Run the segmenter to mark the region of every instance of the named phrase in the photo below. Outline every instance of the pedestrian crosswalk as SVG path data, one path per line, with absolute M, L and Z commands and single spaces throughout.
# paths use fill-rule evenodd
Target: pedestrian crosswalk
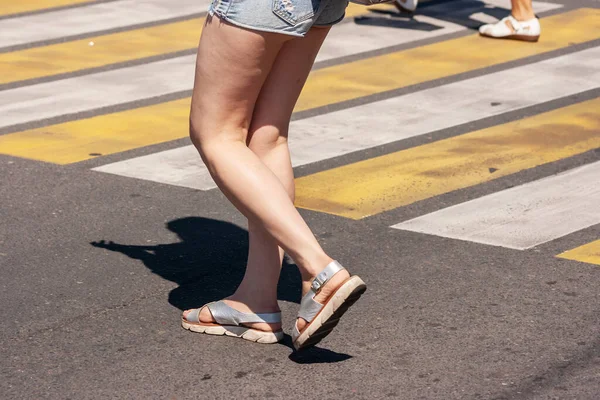
M 600 120 L 596 112 L 600 107 L 600 99 L 595 99 L 531 117 L 438 141 L 321 172 L 297 179 L 296 186 L 296 202 L 301 207 L 357 219 L 363 218 L 462 188 L 472 186 L 540 165 L 585 152 L 600 147 Z
M 427 6 L 413 18 L 398 16 L 391 6 L 364 7 L 352 4 L 343 23 L 332 30 L 298 102 L 290 129 L 290 147 L 294 166 L 310 164 L 416 137 L 420 144 L 398 151 L 297 178 L 297 206 L 355 220 L 369 217 L 462 188 L 469 187 L 600 148 L 599 90 L 600 86 L 600 9 L 582 8 L 559 11 L 561 4 L 533 2 L 537 12 L 554 11 L 542 20 L 543 38 L 538 44 L 486 40 L 468 31 L 474 20 L 487 22 L 486 9 L 507 12 L 508 2 L 500 0 L 477 1 L 461 0 L 449 5 L 441 1 Z M 17 4 L 0 3 L 0 31 L 0 154 L 64 165 L 115 154 L 118 160 L 95 167 L 96 172 L 201 190 L 216 188 L 192 145 L 128 157 L 117 154 L 186 137 L 196 47 L 209 1 L 123 0 L 93 2 L 72 0 L 30 0 Z M 600 223 L 600 163 L 591 164 L 403 221 L 389 221 L 390 228 L 521 250 L 525 250 Z M 572 99 L 569 105 L 471 132 L 467 124 L 579 94 L 588 93 L 587 100 Z M 561 258 L 598 264 L 598 242 L 559 254 Z M 459 135 L 431 142 L 424 137 L 433 132 L 464 125 Z
M 587 50 L 531 64 L 391 98 L 385 100 L 293 121 L 289 129 L 293 133 L 289 139 L 293 166 L 300 166 L 332 158 L 463 124 L 594 89 L 600 86 L 600 69 L 595 67 L 600 56 L 600 47 Z M 126 176 L 202 190 L 213 189 L 215 185 L 206 168 L 202 163 L 194 147 L 190 145 L 100 166 L 95 170 Z M 515 96 L 514 87 L 519 87 L 519 97 Z M 553 85 L 557 81 L 561 81 L 561 85 Z
M 504 63 L 525 57 L 544 53 L 600 38 L 600 30 L 595 29 L 600 12 L 594 9 L 580 9 L 548 18 L 544 24 L 552 33 L 549 38 L 535 46 L 525 43 L 499 42 L 492 47 L 474 35 L 319 69 L 313 72 L 302 93 L 295 108 L 296 112 L 313 109 L 385 93 L 417 84 Z M 72 163 L 92 158 L 94 153 L 104 155 L 187 136 L 187 121 L 180 116 L 189 110 L 189 98 L 136 109 L 24 131 L 0 137 L 0 144 L 8 154 L 56 163 Z M 150 98 L 191 88 L 192 82 L 193 56 L 188 56 L 187 62 L 179 58 L 133 67 L 74 78 L 70 87 L 79 89 L 73 95 L 63 81 L 51 82 L 30 87 L 5 90 L 0 103 L 0 111 L 4 116 L 2 126 L 18 125 L 28 122 L 30 118 L 48 118 L 88 111 L 107 106 L 109 102 L 118 104 Z M 120 129 L 117 137 L 112 136 L 105 128 L 116 122 L 127 130 Z M 109 135 L 111 140 L 106 146 L 97 141 L 95 137 Z M 140 113 L 153 116 L 148 127 L 140 119 Z M 181 69 L 163 69 L 163 65 L 180 65 Z M 157 70 L 164 70 L 162 75 L 153 74 Z M 145 73 L 151 76 L 138 76 L 136 72 Z M 44 96 L 45 93 L 56 93 L 52 96 Z M 74 95 L 79 97 L 79 101 L 72 100 Z M 347 52 L 352 55 L 353 45 Z M 382 75 L 373 71 L 386 71 Z M 40 110 L 40 103 L 46 106 Z

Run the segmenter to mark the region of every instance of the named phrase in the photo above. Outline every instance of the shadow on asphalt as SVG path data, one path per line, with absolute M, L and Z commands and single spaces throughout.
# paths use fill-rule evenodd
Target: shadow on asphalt
M 289 359 L 294 362 L 300 364 L 308 364 L 331 363 L 342 362 L 353 357 L 350 355 L 336 352 L 322 348 L 317 347 L 313 347 L 296 352 L 293 348 L 291 336 L 286 333 L 281 344 L 292 349 L 292 353 L 290 354 Z
M 166 228 L 178 235 L 180 242 L 154 245 L 128 245 L 105 241 L 91 242 L 93 246 L 124 254 L 133 259 L 142 261 L 146 267 L 156 274 L 179 285 L 169 293 L 169 303 L 182 310 L 198 307 L 209 302 L 221 299 L 233 293 L 243 277 L 246 265 L 248 248 L 248 231 L 230 223 L 201 217 L 187 217 L 168 222 Z M 297 266 L 284 260 L 278 287 L 278 300 L 299 303 L 301 296 L 301 277 Z
M 104 240 L 90 243 L 95 247 L 121 253 L 133 259 L 142 261 L 146 267 L 156 274 L 179 285 L 169 293 L 168 299 L 170 304 L 182 310 L 198 307 L 212 301 L 221 299 L 233 293 L 243 277 L 247 260 L 248 244 L 248 231 L 230 223 L 201 217 L 187 217 L 168 222 L 166 227 L 178 235 L 180 241 L 175 243 L 152 245 L 126 245 Z M 299 303 L 301 298 L 301 277 L 297 266 L 284 260 L 278 288 L 278 300 Z M 288 358 L 298 364 L 324 363 L 333 363 L 347 360 L 353 356 L 315 347 L 297 353 L 293 352 Z M 293 350 L 290 335 L 286 335 L 281 344 Z

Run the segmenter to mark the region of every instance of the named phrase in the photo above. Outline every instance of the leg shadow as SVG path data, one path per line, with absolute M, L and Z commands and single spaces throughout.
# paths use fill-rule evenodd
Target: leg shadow
M 152 245 L 147 246 L 127 245 L 104 241 L 92 242 L 91 246 L 122 253 L 133 259 L 142 261 L 147 268 L 156 274 L 179 285 L 168 294 L 169 303 L 181 310 L 192 308 L 223 298 L 233 293 L 243 278 L 246 265 L 248 248 L 248 231 L 230 223 L 201 217 L 187 217 L 168 222 L 165 227 L 178 235 L 180 241 L 175 243 Z M 283 264 L 278 290 L 278 299 L 291 302 L 299 303 L 301 296 L 301 278 L 297 266 L 286 259 Z
M 295 351 L 292 342 L 291 335 L 285 334 L 283 341 L 279 343 L 290 348 L 292 351 L 288 358 L 292 361 L 298 364 L 308 364 L 331 363 L 335 363 L 345 361 L 353 357 L 352 356 L 344 353 L 340 353 L 317 347 L 313 347 L 299 351 Z
M 180 241 L 175 243 L 152 245 L 125 245 L 103 240 L 91 243 L 92 246 L 121 253 L 133 259 L 142 261 L 149 270 L 163 278 L 180 285 L 171 291 L 168 297 L 169 303 L 181 310 L 198 307 L 212 301 L 219 300 L 233 293 L 241 281 L 245 271 L 248 249 L 248 231 L 230 223 L 201 217 L 187 217 L 168 222 L 166 228 L 178 235 Z M 298 267 L 285 258 L 283 264 L 278 287 L 278 300 L 300 303 L 301 295 L 301 278 Z M 299 352 L 294 352 L 288 357 L 294 362 L 301 364 L 324 363 L 333 363 L 347 360 L 353 356 L 315 347 Z M 281 343 L 294 351 L 290 335 L 286 335 Z

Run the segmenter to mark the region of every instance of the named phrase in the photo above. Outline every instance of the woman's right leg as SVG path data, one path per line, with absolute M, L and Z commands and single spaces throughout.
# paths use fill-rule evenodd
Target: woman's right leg
M 276 176 L 245 144 L 256 102 L 262 86 L 281 48 L 288 39 L 281 35 L 245 30 L 223 22 L 215 17 L 208 20 L 199 46 L 195 85 L 192 101 L 190 131 L 192 139 L 217 184 L 230 201 L 250 220 L 261 225 L 292 256 L 299 267 L 304 281 L 308 282 L 322 270 L 331 260 L 324 252 L 291 201 L 286 190 Z
M 288 128 L 294 107 L 311 69 L 318 52 L 330 29 L 314 27 L 302 38 L 294 38 L 283 45 L 274 63 L 271 71 L 261 90 L 254 112 L 248 139 L 248 146 L 279 179 L 293 203 L 295 195 L 295 185 L 288 143 Z M 261 280 L 265 278 L 270 282 L 274 279 L 278 281 L 283 252 L 279 247 L 277 241 L 260 225 L 249 221 L 250 250 L 246 275 L 239 289 L 243 292 L 249 293 L 256 292 Z M 347 271 L 340 271 L 314 298 L 323 303 L 330 295 L 349 275 Z M 307 322 L 299 319 L 298 326 L 301 330 Z M 304 282 L 303 294 L 309 290 L 308 282 Z

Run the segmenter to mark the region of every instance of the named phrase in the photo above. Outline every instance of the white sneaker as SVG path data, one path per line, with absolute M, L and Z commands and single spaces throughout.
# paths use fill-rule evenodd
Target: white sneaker
M 418 0 L 395 0 L 395 4 L 397 8 L 401 11 L 414 12 L 416 9 L 418 5 Z
M 541 32 L 541 28 L 538 17 L 525 21 L 518 21 L 511 15 L 506 17 L 494 24 L 488 24 L 484 25 L 479 28 L 479 33 L 483 36 L 495 38 L 499 38 L 512 39 L 533 42 L 537 42 Z

